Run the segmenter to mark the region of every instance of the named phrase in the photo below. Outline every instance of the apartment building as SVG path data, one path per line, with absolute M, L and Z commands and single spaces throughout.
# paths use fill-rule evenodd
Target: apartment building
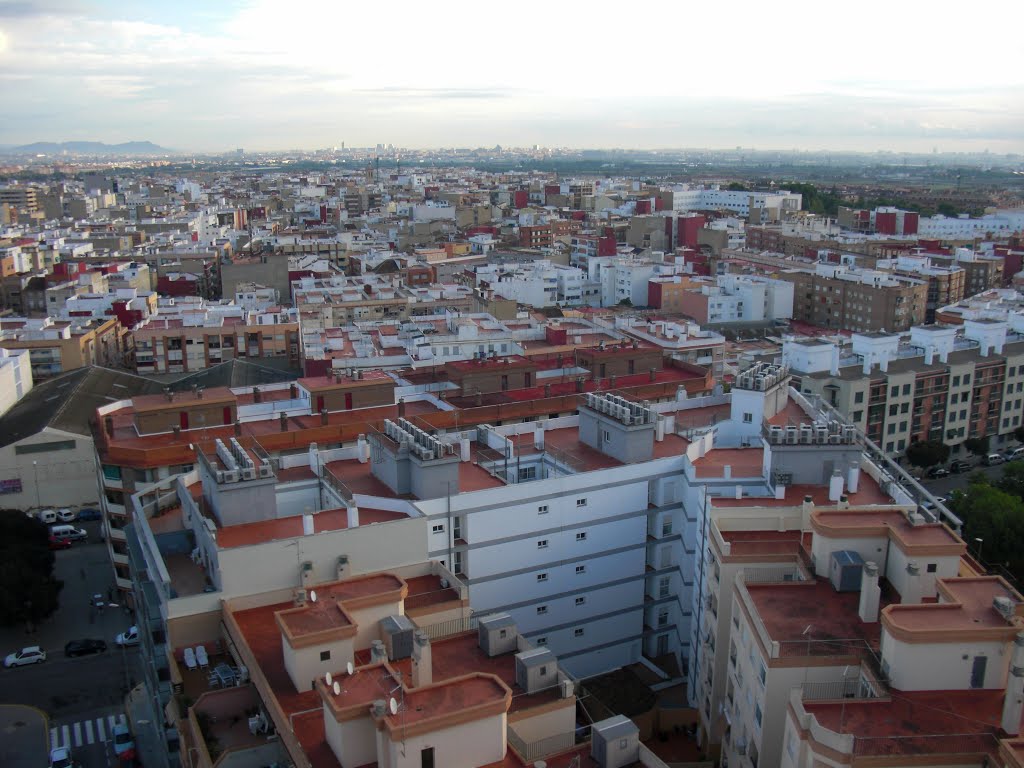
M 889 455 L 900 455 L 912 441 L 938 439 L 950 446 L 954 456 L 962 455 L 966 438 L 990 436 L 993 449 L 1005 445 L 1024 420 L 1024 341 L 1020 319 L 1016 315 L 1010 323 L 985 320 L 966 320 L 962 327 L 922 326 L 912 328 L 908 339 L 892 334 L 853 334 L 850 347 L 840 347 L 826 340 L 786 339 L 781 360 L 795 372 L 803 392 L 823 397 Z
M 303 326 L 325 328 L 349 326 L 358 322 L 371 321 L 405 320 L 416 316 L 437 314 L 447 309 L 468 312 L 473 308 L 473 289 L 469 286 L 439 283 L 427 286 L 404 286 L 385 276 L 365 275 L 357 277 L 336 277 L 321 279 L 305 277 L 292 283 L 292 296 Z
M 297 310 L 276 307 L 260 312 L 247 310 L 232 303 L 207 303 L 198 298 L 192 301 L 179 299 L 161 299 L 157 313 L 142 321 L 131 329 L 135 370 L 139 373 L 184 373 L 198 371 L 239 357 L 252 361 L 263 359 L 286 360 L 289 368 L 300 368 L 299 328 Z
M 703 324 L 744 323 L 760 323 L 780 319 L 790 319 L 793 314 L 794 284 L 788 281 L 746 275 L 726 274 L 715 278 L 693 279 L 689 288 L 680 291 L 678 298 L 672 305 L 676 310 Z
M 16 349 L 10 350 L 0 346 L 0 415 L 5 413 L 26 394 L 33 388 L 33 382 L 29 349 Z
M 923 322 L 927 311 L 928 283 L 924 280 L 893 275 L 875 270 L 864 270 L 828 263 L 816 263 L 813 270 L 782 271 L 778 279 L 792 282 L 794 287 L 793 319 L 826 328 L 844 329 L 859 332 L 882 331 L 906 331 L 913 325 Z
M 936 265 L 945 266 L 951 269 L 958 267 L 964 270 L 964 296 L 969 297 L 988 290 L 1003 286 L 1004 262 L 1003 257 L 981 253 L 965 248 L 956 248 L 952 255 L 938 254 L 929 251 L 928 255 Z
M 895 274 L 927 281 L 927 293 L 924 323 L 935 323 L 936 312 L 942 307 L 959 302 L 964 298 L 968 272 L 956 262 L 947 264 L 932 264 L 929 256 L 901 255 L 893 259 L 876 261 L 877 269 L 890 271 Z
M 9 350 L 28 350 L 33 381 L 39 381 L 84 366 L 95 365 L 116 367 L 125 357 L 125 341 L 123 331 L 116 317 L 58 320 L 48 317 L 42 319 L 7 317 L 0 321 L 0 346 Z
M 673 208 L 678 211 L 710 211 L 722 209 L 729 210 L 745 217 L 750 216 L 752 210 L 756 212 L 756 223 L 761 223 L 763 217 L 767 220 L 776 220 L 786 213 L 800 211 L 802 204 L 802 194 L 782 190 L 767 192 L 763 191 L 725 190 L 716 185 L 710 188 L 692 188 L 688 185 L 681 185 L 672 188 Z
M 957 303 L 940 307 L 936 313 L 936 322 L 951 325 L 961 325 L 967 320 L 989 320 L 1008 321 L 1012 316 L 1024 309 L 1024 296 L 1013 288 L 998 288 L 988 290 L 964 299 Z

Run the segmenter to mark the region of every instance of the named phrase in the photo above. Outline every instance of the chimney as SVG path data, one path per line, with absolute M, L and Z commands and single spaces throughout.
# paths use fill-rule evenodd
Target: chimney
M 862 575 L 858 614 L 861 621 L 867 623 L 877 622 L 879 617 L 880 593 L 878 567 L 874 561 L 867 561 L 864 565 Z
M 1012 737 L 1020 734 L 1020 723 L 1024 709 L 1024 631 L 1015 638 L 1005 693 L 1001 725 L 1003 730 Z
M 286 432 L 288 428 L 288 417 L 286 413 L 282 412 L 280 415 L 280 432 Z
M 203 397 L 204 388 L 202 386 L 198 386 L 195 391 L 195 392 L 197 399 L 202 399 Z
M 104 419 L 104 430 L 108 438 L 112 438 L 114 434 L 114 430 L 113 419 L 111 416 L 105 416 Z
M 840 351 L 838 345 L 833 345 L 831 352 L 830 373 L 831 376 L 838 376 L 839 374 Z
M 326 408 L 322 408 L 319 413 L 321 426 L 328 426 L 328 411 Z
M 478 408 L 482 406 L 482 393 L 478 388 L 475 395 L 475 404 Z
M 657 369 L 653 367 L 649 369 L 649 381 L 653 383 L 656 381 L 657 375 Z
M 303 536 L 310 536 L 315 533 L 314 518 L 313 514 L 303 514 Z
M 294 400 L 298 398 L 298 389 L 296 384 L 292 383 L 289 388 L 290 398 Z
M 860 469 L 859 459 L 851 461 L 847 471 L 846 485 L 848 494 L 853 494 L 857 493 L 859 485 Z
M 813 497 L 809 495 L 805 495 L 801 506 L 802 522 L 802 529 L 806 531 L 810 530 L 810 518 L 815 506 L 813 501 Z
M 259 387 L 253 387 L 253 395 L 254 403 L 262 403 L 262 393 Z
M 413 638 L 411 687 L 416 688 L 432 684 L 432 655 L 429 637 L 424 630 L 416 630 Z
M 385 662 L 388 658 L 385 646 L 382 640 L 376 639 L 371 641 L 370 651 L 371 655 L 370 664 L 377 664 Z
M 239 437 L 242 435 L 241 422 L 236 418 L 233 423 L 234 429 L 234 433 L 235 437 Z
M 171 428 L 175 439 L 176 440 L 180 439 L 181 433 L 181 427 L 176 425 Z
M 575 389 L 577 393 L 584 393 L 584 381 L 585 381 L 584 377 L 576 377 L 576 385 Z
M 613 373 L 609 378 L 609 387 L 613 389 L 614 389 L 616 385 L 617 376 Z
M 359 525 L 359 512 L 358 507 L 353 503 L 351 503 L 346 506 L 347 516 L 347 528 L 357 528 Z
M 901 594 L 901 604 L 906 604 L 915 605 L 921 603 L 920 572 L 920 566 L 915 562 L 909 562 L 906 567 L 906 576 L 904 582 L 904 588 Z
M 397 405 L 397 410 L 398 418 L 405 418 L 406 408 L 404 398 L 399 398 Z
M 546 383 L 544 386 L 544 398 L 551 398 L 552 388 L 550 383 Z

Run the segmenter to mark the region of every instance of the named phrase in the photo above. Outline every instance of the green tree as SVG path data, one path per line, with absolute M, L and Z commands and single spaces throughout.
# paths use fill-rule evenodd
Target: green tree
M 740 182 L 732 182 L 727 185 L 726 189 L 730 191 L 748 191 L 748 187 L 744 184 Z
M 977 538 L 982 540 L 982 553 L 986 562 L 1005 566 L 1015 578 L 1020 579 L 1024 574 L 1024 499 L 987 484 L 978 483 L 970 486 L 966 494 L 959 494 L 956 502 L 956 511 L 964 521 L 963 537 L 970 542 Z
M 999 489 L 1020 499 L 1024 500 L 1024 462 L 1015 462 L 1004 465 L 1002 475 L 995 485 Z
M 37 520 L 28 517 L 20 510 L 0 510 L 0 626 L 12 626 L 23 623 L 34 626 L 51 615 L 58 607 L 63 582 L 54 578 L 54 554 L 49 548 L 47 527 Z
M 989 436 L 982 436 L 984 437 L 968 438 L 964 443 L 965 448 L 974 455 L 983 456 L 989 453 Z
M 944 463 L 948 458 L 950 450 L 948 446 L 940 441 L 931 440 L 913 442 L 906 448 L 906 458 L 913 465 L 921 468 L 925 468 Z
M 631 299 L 627 297 L 618 302 L 618 306 L 629 307 L 633 306 Z
M 1024 443 L 1024 424 L 1014 430 L 1013 435 L 1014 439 L 1019 442 Z

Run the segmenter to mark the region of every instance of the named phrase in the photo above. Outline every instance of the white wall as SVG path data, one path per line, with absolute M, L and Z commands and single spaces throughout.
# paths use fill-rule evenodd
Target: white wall
M 970 688 L 972 667 L 976 656 L 988 657 L 983 688 L 1001 688 L 1005 686 L 1010 659 L 1005 643 L 998 641 L 985 642 L 965 640 L 948 643 L 907 643 L 896 639 L 883 628 L 881 639 L 883 661 L 887 666 L 892 686 L 899 690 L 964 690 Z
M 325 737 L 341 766 L 359 766 L 373 764 L 377 759 L 377 733 L 375 723 L 368 713 L 363 717 L 338 723 L 325 704 L 324 709 Z
M 424 734 L 413 736 L 397 742 L 391 741 L 386 730 L 380 732 L 378 762 L 381 768 L 422 768 L 422 749 L 434 747 L 434 766 L 448 768 L 470 768 L 500 762 L 505 757 L 506 743 L 505 735 L 506 715 L 502 714 Z
M 335 673 L 344 668 L 347 663 L 353 660 L 353 642 L 351 638 L 341 638 L 311 646 L 293 648 L 286 638 L 282 636 L 282 649 L 284 666 L 297 690 L 302 691 L 312 690 L 315 679 L 329 672 Z M 321 651 L 330 651 L 330 659 L 323 661 L 319 660 Z
M 93 438 L 48 427 L 40 432 L 0 448 L 0 480 L 21 479 L 22 492 L 0 495 L 0 504 L 6 507 L 26 510 L 39 507 L 73 507 L 97 503 L 99 494 Z M 34 453 L 17 453 L 16 446 L 75 440 L 75 448 L 70 450 L 56 450 Z

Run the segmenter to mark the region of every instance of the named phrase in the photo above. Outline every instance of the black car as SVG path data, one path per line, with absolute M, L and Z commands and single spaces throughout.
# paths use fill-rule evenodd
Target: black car
M 954 473 L 961 473 L 967 471 L 971 469 L 971 464 L 964 460 L 954 460 L 950 465 L 950 470 Z
M 81 640 L 71 641 L 66 644 L 64 650 L 65 656 L 69 657 L 73 657 L 105 652 L 107 647 L 105 641 L 96 639 L 83 639 Z
M 932 479 L 936 479 L 948 476 L 950 473 L 950 471 L 943 467 L 937 466 L 929 469 L 926 474 L 928 478 Z
M 102 519 L 102 514 L 99 509 L 89 508 L 84 508 L 79 510 L 77 519 L 80 521 L 93 521 Z

